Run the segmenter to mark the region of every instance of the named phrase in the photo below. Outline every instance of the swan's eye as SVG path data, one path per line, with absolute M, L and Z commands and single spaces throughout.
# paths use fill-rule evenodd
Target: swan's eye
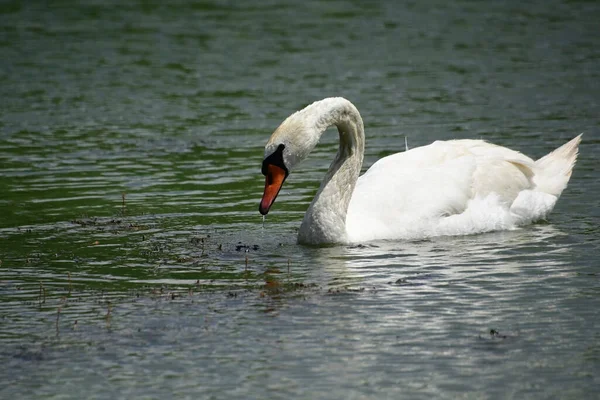
M 263 160 L 262 167 L 261 171 L 264 176 L 267 176 L 267 165 L 274 165 L 281 168 L 285 171 L 286 177 L 288 176 L 289 172 L 284 162 L 283 157 L 283 152 L 285 145 L 280 143 L 276 150 L 270 155 Z

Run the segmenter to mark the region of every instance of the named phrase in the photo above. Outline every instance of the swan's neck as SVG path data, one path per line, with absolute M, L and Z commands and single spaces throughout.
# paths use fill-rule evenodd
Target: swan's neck
M 339 148 L 335 158 L 328 170 L 315 197 L 306 212 L 299 231 L 298 238 L 299 243 L 313 244 L 346 242 L 347 238 L 346 227 L 346 217 L 349 205 L 362 165 L 364 153 L 364 131 L 363 122 L 358 111 L 350 102 L 340 99 L 331 99 L 331 101 L 318 102 L 304 110 L 311 118 L 306 118 L 315 125 L 309 130 L 319 137 L 330 126 L 335 125 L 339 133 Z

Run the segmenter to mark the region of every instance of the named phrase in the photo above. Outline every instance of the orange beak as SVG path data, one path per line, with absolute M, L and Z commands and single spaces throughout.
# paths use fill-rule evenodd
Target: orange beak
M 266 215 L 276 198 L 287 176 L 286 171 L 280 167 L 270 164 L 267 167 L 264 193 L 259 206 L 259 211 L 262 215 Z

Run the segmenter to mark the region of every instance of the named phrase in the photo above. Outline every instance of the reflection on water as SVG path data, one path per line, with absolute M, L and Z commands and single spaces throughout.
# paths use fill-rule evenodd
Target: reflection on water
M 600 9 L 596 2 L 393 2 L 272 2 L 261 4 L 213 1 L 163 3 L 129 2 L 118 7 L 97 2 L 47 4 L 11 1 L 0 7 L 0 239 L 0 398 L 100 397 L 163 398 L 454 398 L 458 397 L 591 398 L 600 390 L 599 282 L 597 255 L 600 250 L 600 180 L 598 176 L 600 54 L 597 31 Z M 355 102 L 364 119 L 367 138 L 365 169 L 380 157 L 403 149 L 406 136 L 411 148 L 440 139 L 481 138 L 539 157 L 583 131 L 581 154 L 572 179 L 548 222 L 513 231 L 426 240 L 315 248 L 295 245 L 298 225 L 337 148 L 335 130 L 323 136 L 320 145 L 287 181 L 276 206 L 263 223 L 257 209 L 264 182 L 260 172 L 264 142 L 286 116 L 316 99 L 342 95 Z
M 336 271 L 344 270 L 368 276 L 379 269 L 388 274 L 401 269 L 419 268 L 425 266 L 433 268 L 446 268 L 452 266 L 454 272 L 462 267 L 471 267 L 474 273 L 479 267 L 499 269 L 507 267 L 526 267 L 546 259 L 552 265 L 560 265 L 569 261 L 570 243 L 561 243 L 560 239 L 568 236 L 556 226 L 541 224 L 516 230 L 458 237 L 444 237 L 415 241 L 384 241 L 346 247 L 328 247 L 319 249 L 315 254 L 323 258 L 317 263 L 322 263 L 327 270 Z M 519 254 L 517 261 L 513 255 Z M 518 265 L 511 262 L 519 261 Z

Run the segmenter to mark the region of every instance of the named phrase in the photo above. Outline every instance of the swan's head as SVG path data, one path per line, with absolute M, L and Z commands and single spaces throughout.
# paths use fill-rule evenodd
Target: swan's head
M 265 155 L 262 166 L 262 174 L 266 177 L 264 193 L 259 206 L 259 211 L 262 215 L 266 215 L 274 202 L 285 180 L 293 168 L 308 155 L 318 142 L 320 132 L 316 132 L 308 122 L 304 114 L 300 111 L 287 118 L 277 129 L 272 135 L 265 147 Z
M 278 194 L 285 180 L 289 174 L 289 170 L 285 163 L 283 155 L 285 148 L 285 144 L 279 144 L 275 151 L 273 152 L 263 160 L 262 169 L 262 174 L 266 177 L 264 193 L 259 206 L 259 211 L 262 215 L 266 215 Z

